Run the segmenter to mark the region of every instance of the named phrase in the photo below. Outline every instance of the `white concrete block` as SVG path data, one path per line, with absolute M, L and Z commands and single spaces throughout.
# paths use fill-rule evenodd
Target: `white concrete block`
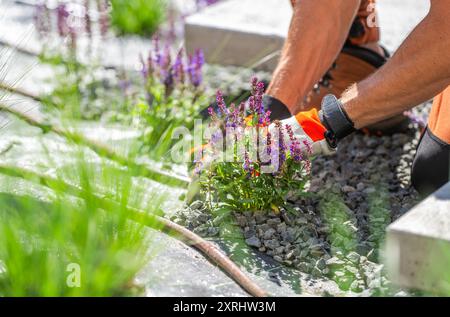
M 399 286 L 450 295 L 450 183 L 449 183 L 415 207 L 409 212 L 388 227 L 386 242 L 386 261 L 391 280 Z
M 198 13 L 188 17 L 185 26 L 185 39 L 188 52 L 192 52 L 197 48 L 202 48 L 205 52 L 206 60 L 210 63 L 216 63 L 224 65 L 233 65 L 249 67 L 267 70 L 272 70 L 275 66 L 278 59 L 277 52 L 281 49 L 288 31 L 292 10 L 288 0 L 229 0 L 207 8 Z

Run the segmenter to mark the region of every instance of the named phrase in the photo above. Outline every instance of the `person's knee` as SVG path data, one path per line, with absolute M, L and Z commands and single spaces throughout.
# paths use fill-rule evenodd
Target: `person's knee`
M 416 156 L 413 163 L 411 177 L 413 187 L 423 196 L 429 195 L 444 185 L 449 182 L 450 166 L 450 145 L 442 141 L 435 136 L 427 129 L 424 134 L 417 150 Z

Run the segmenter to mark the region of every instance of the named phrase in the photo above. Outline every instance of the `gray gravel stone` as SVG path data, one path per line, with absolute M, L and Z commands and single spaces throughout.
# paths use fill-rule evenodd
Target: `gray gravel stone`
M 270 240 L 265 240 L 264 242 L 264 246 L 269 249 L 274 250 L 278 247 L 280 246 L 280 244 L 278 240 L 274 239 Z
M 365 184 L 361 182 L 357 184 L 356 190 L 359 191 L 363 191 L 365 188 Z
M 347 185 L 346 185 L 342 187 L 342 191 L 345 193 L 347 193 L 354 192 L 356 189 L 354 187 Z
M 272 227 L 275 228 L 277 228 L 278 224 L 282 223 L 280 222 L 282 221 L 278 218 L 272 218 L 268 220 L 267 219 L 267 224 Z
M 278 255 L 275 255 L 274 258 L 275 261 L 282 263 L 283 262 L 283 258 Z
M 244 229 L 244 238 L 248 239 L 249 238 L 256 236 L 256 231 L 252 229 L 251 229 L 248 227 L 247 226 L 245 231 Z
M 282 217 L 284 221 L 287 225 L 291 225 L 292 224 L 292 220 L 291 218 L 286 211 L 283 211 L 281 214 Z
M 190 205 L 191 210 L 192 209 L 193 210 L 197 210 L 202 208 L 204 204 L 202 201 L 197 201 L 199 200 L 195 201 Z
M 236 219 L 237 223 L 240 227 L 246 227 L 247 225 L 247 218 L 245 217 L 246 216 L 236 215 Z
M 262 246 L 261 242 L 256 236 L 252 236 L 252 237 L 246 239 L 245 242 L 248 245 L 252 247 L 259 248 Z
M 272 228 L 269 228 L 268 230 L 263 233 L 263 238 L 264 240 L 268 240 L 272 239 L 272 238 L 276 232 L 276 230 Z
M 265 222 L 267 218 L 266 215 L 260 212 L 257 213 L 256 212 L 254 218 L 256 222 L 256 224 L 261 224 Z

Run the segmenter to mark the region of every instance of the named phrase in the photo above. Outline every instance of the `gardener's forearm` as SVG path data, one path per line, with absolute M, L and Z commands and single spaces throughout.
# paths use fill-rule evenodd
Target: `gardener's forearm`
M 430 12 L 411 34 L 388 63 L 367 79 L 353 86 L 341 96 L 341 100 L 347 113 L 354 123 L 356 128 L 361 128 L 393 116 L 430 99 L 436 95 L 450 84 L 450 20 L 447 13 L 450 6 L 450 0 L 433 0 Z
M 272 81 L 267 93 L 282 101 L 289 108 L 290 112 L 294 114 L 300 111 L 299 105 L 306 95 L 330 67 L 341 49 L 347 36 L 360 4 L 360 0 L 335 0 L 331 1 L 319 0 L 297 0 L 294 8 L 294 12 L 289 31 L 278 66 L 274 73 Z

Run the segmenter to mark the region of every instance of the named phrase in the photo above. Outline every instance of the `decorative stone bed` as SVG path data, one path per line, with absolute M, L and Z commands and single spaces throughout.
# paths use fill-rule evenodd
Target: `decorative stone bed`
M 312 160 L 312 173 L 308 196 L 289 202 L 290 211 L 282 210 L 280 214 L 269 213 L 233 212 L 231 217 L 220 215 L 213 216 L 202 202 L 197 201 L 176 213 L 173 219 L 201 235 L 213 238 L 219 238 L 224 236 L 223 223 L 232 223 L 248 246 L 271 257 L 282 265 L 295 268 L 314 277 L 328 278 L 336 282 L 341 290 L 371 295 L 380 294 L 395 294 L 398 290 L 391 289 L 384 273 L 379 250 L 383 248 L 386 226 L 401 216 L 419 201 L 418 195 L 410 186 L 410 170 L 420 135 L 420 130 L 418 124 L 411 124 L 407 131 L 389 136 L 371 136 L 358 133 L 348 138 L 341 143 L 337 154 L 331 158 L 321 157 Z M 414 110 L 415 117 L 420 117 L 430 105 L 424 105 Z

